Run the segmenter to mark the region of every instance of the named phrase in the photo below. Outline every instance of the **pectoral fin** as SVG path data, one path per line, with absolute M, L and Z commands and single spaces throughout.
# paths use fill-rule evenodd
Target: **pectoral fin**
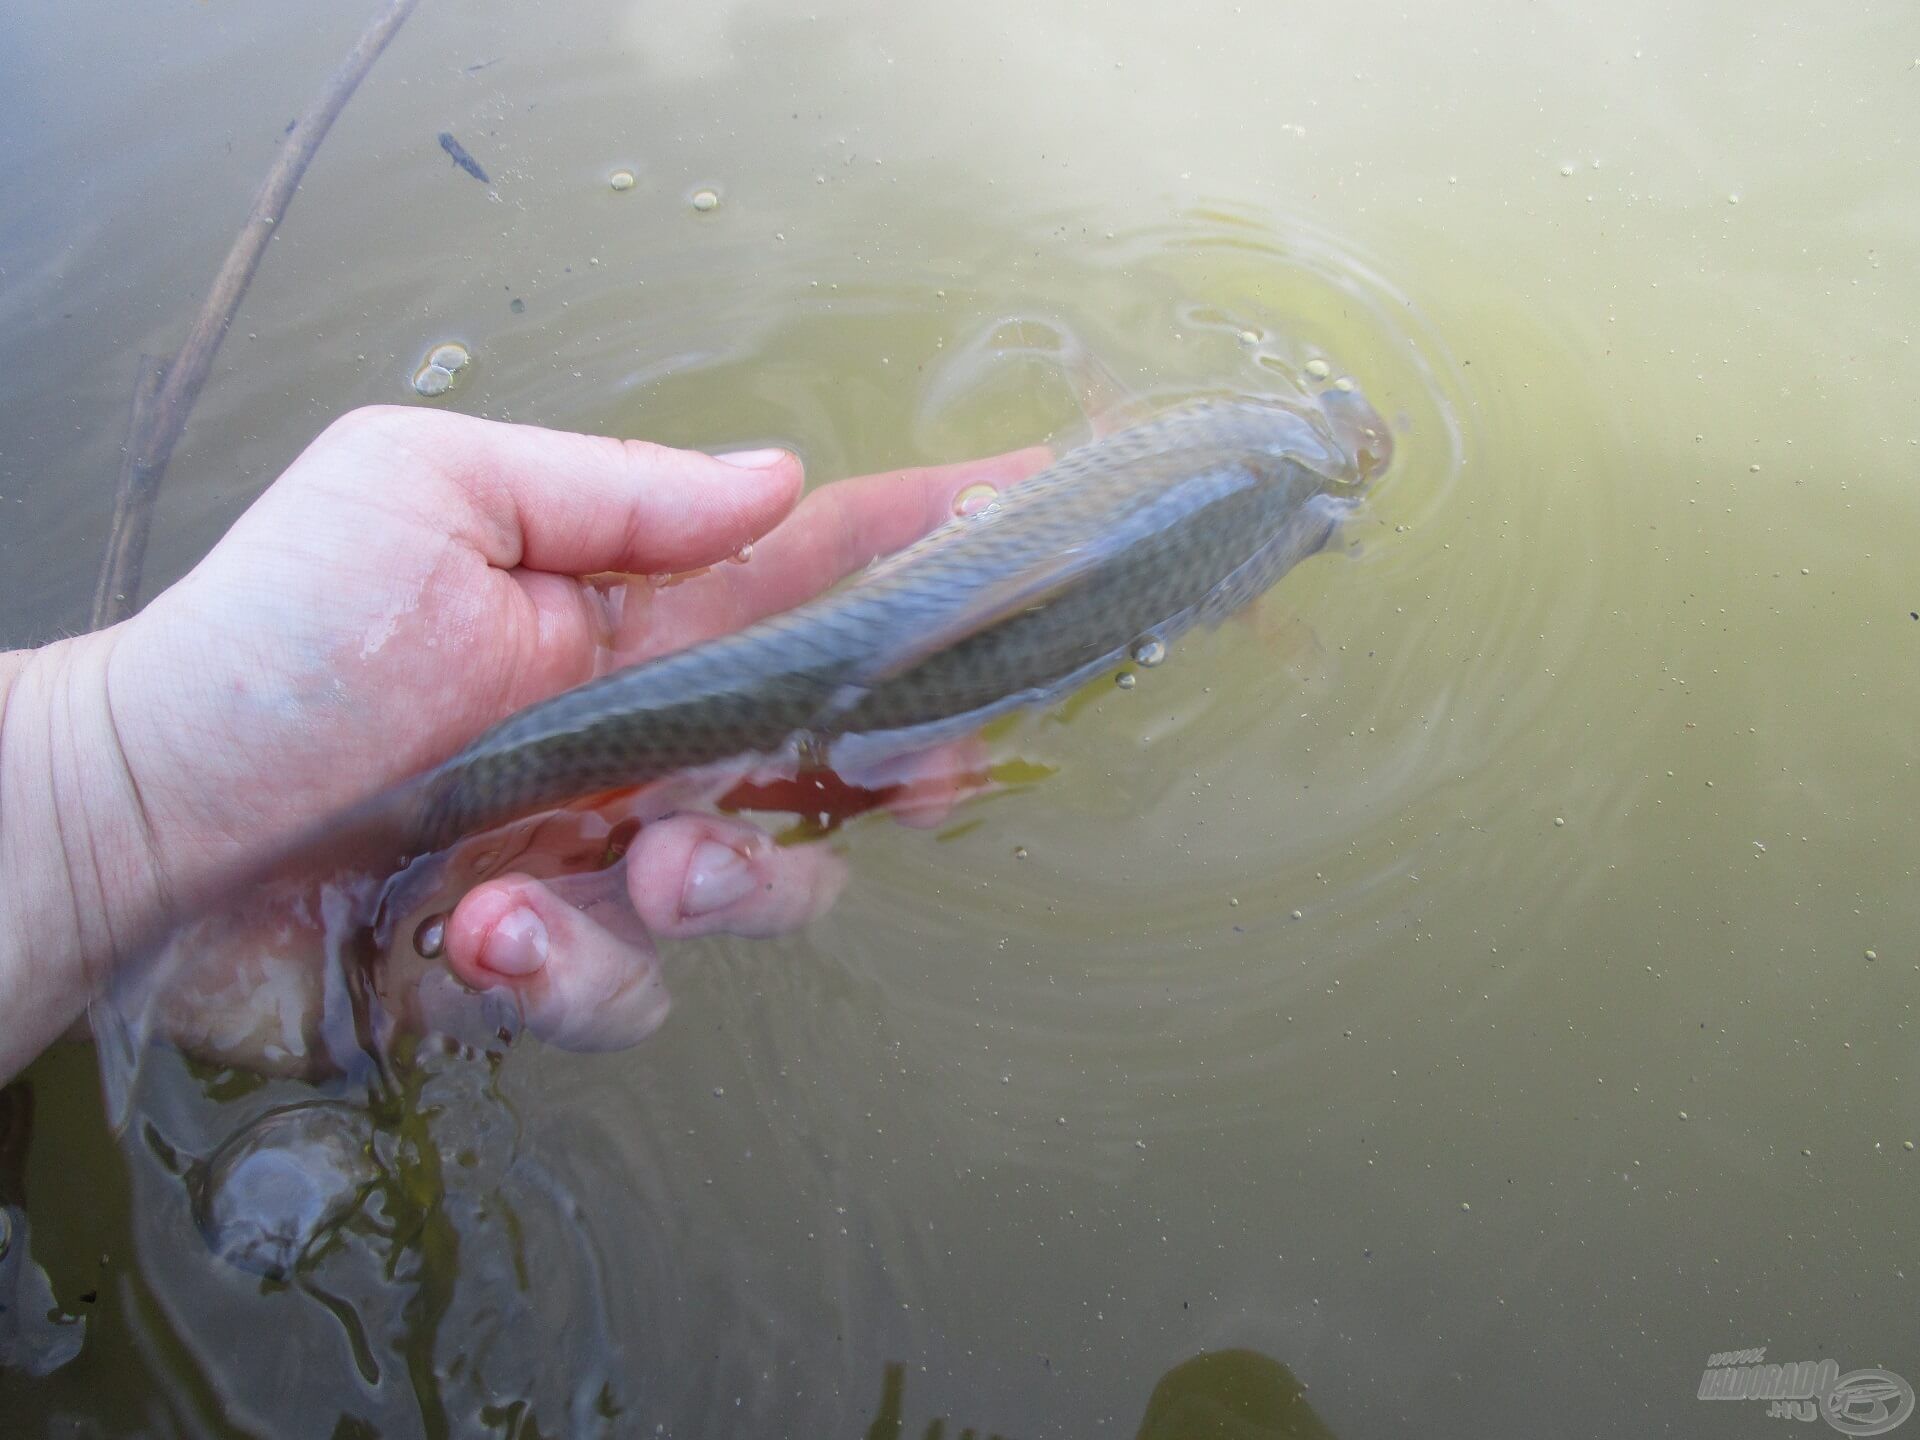
M 1143 418 L 1148 407 L 1118 376 L 1114 371 L 1071 332 L 1062 332 L 1058 361 L 1094 438 L 1102 439 Z

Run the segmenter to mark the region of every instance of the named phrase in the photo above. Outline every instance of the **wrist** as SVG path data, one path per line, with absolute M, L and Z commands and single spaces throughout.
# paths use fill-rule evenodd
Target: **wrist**
M 17 1071 L 73 1024 L 126 951 L 156 930 L 165 914 L 164 894 L 142 807 L 116 732 L 108 684 L 108 664 L 124 626 L 0 658 L 0 1079 Z

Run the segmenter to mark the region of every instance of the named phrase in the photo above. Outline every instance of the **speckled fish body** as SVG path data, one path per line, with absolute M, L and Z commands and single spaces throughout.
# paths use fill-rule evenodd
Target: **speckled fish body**
M 1259 596 L 1299 561 L 1323 548 L 1354 499 L 1391 459 L 1389 431 L 1359 393 L 1334 389 L 1308 400 L 1224 399 L 1189 404 L 1076 449 L 978 514 L 956 519 L 821 598 L 730 635 L 599 678 L 512 716 L 410 787 L 416 844 L 423 850 L 566 801 L 739 757 L 776 753 L 794 742 L 828 750 L 839 737 L 915 731 L 1044 699 L 1113 664 L 1144 639 L 1168 640 L 1196 623 L 1213 623 Z

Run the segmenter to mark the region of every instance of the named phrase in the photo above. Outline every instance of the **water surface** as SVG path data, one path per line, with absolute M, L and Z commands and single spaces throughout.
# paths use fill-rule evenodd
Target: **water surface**
M 364 402 L 417 403 L 407 379 L 438 341 L 475 355 L 442 406 L 697 446 L 794 445 L 816 480 L 1079 434 L 1072 387 L 992 340 L 1007 324 L 1068 327 L 1143 392 L 1256 381 L 1324 356 L 1400 424 L 1399 465 L 1337 554 L 1302 567 L 1246 621 L 1185 643 L 1138 683 L 995 732 L 995 758 L 1027 778 L 928 835 L 864 819 L 839 834 L 854 880 L 834 913 L 799 937 L 675 947 L 672 1021 L 634 1053 L 586 1058 L 522 1045 L 501 1068 L 435 1066 L 388 1121 L 402 1148 L 378 1209 L 292 1285 L 265 1285 L 209 1257 L 150 1147 L 123 1162 L 104 1136 L 87 1056 L 43 1060 L 25 1206 L 60 1308 L 88 1319 L 80 1355 L 43 1381 L 0 1375 L 0 1403 L 33 1434 L 862 1434 L 897 1371 L 906 1434 L 936 1419 L 1015 1437 L 1135 1432 L 1157 1378 L 1196 1354 L 1241 1347 L 1283 1362 L 1336 1435 L 1748 1434 L 1766 1407 L 1695 1399 L 1708 1354 L 1743 1347 L 1920 1377 L 1912 1333 L 1915 931 L 1917 533 L 1920 28 L 1908 7 L 1389 7 L 902 7 L 441 5 L 425 0 L 328 138 L 262 267 L 167 478 L 148 567 L 155 584 L 183 571 L 334 414 Z M 83 626 L 139 357 L 177 345 L 286 123 L 351 41 L 359 14 L 181 5 L 26 7 L 0 60 L 0 638 L 30 644 Z M 216 1133 L 292 1092 L 179 1087 L 159 1127 Z M 451 166 L 439 132 L 456 134 L 491 183 Z

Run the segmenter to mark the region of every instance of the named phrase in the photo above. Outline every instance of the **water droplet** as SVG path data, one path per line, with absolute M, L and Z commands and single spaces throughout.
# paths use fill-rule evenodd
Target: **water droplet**
M 704 188 L 694 192 L 691 198 L 691 203 L 694 209 L 699 212 L 709 212 L 717 208 L 720 202 L 720 198 L 717 192 L 710 188 Z
M 1116 676 L 1116 684 L 1120 689 L 1127 690 L 1133 689 L 1137 682 L 1137 677 L 1131 672 L 1123 672 Z
M 1144 668 L 1151 668 L 1161 663 L 1166 655 L 1166 645 L 1156 637 L 1147 637 L 1137 642 L 1131 652 L 1133 660 Z
M 430 959 L 438 958 L 444 950 L 446 925 L 449 917 L 447 913 L 440 913 L 429 917 L 421 922 L 414 933 L 414 947 L 422 957 Z
M 1020 860 L 1025 860 L 1029 854 L 1027 847 L 1021 845 L 1015 847 L 1013 854 L 1015 859 Z M 1869 952 L 1869 958 L 1871 958 L 1871 952 Z
M 437 366 L 456 374 L 470 362 L 471 356 L 468 348 L 457 342 L 447 342 L 435 347 L 428 356 L 427 363 L 431 366 Z
M 1323 359 L 1316 358 L 1307 362 L 1304 368 L 1307 375 L 1314 380 L 1325 380 L 1331 375 L 1331 368 L 1328 362 Z
M 745 564 L 751 560 L 753 555 L 753 542 L 746 542 L 728 558 L 732 563 Z
M 967 486 L 957 493 L 952 501 L 952 512 L 957 517 L 966 517 L 984 513 L 995 506 L 1000 492 L 991 484 L 982 482 Z
M 516 314 L 524 313 L 525 307 L 525 303 L 523 299 L 516 297 L 510 301 L 510 312 Z
M 635 174 L 629 169 L 620 169 L 613 172 L 609 178 L 609 184 L 614 191 L 621 192 L 632 189 L 635 184 Z
M 453 376 L 451 370 L 437 365 L 429 364 L 420 368 L 413 377 L 412 384 L 417 393 L 424 397 L 435 398 L 446 394 L 451 387 Z

